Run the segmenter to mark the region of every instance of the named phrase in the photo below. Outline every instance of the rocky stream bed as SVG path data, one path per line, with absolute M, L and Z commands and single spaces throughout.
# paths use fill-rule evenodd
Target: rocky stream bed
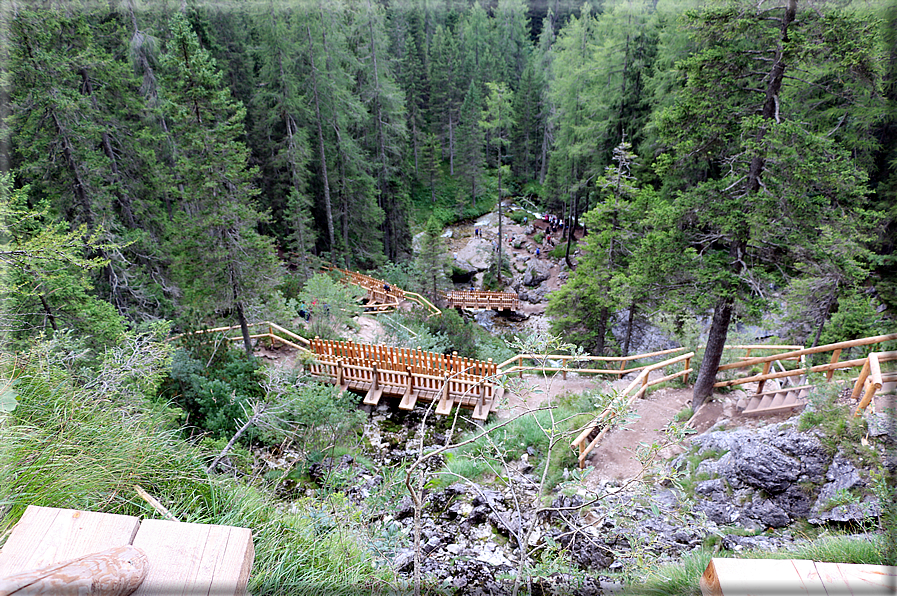
M 818 430 L 797 431 L 799 417 L 751 429 L 712 430 L 687 438 L 686 451 L 674 459 L 660 461 L 657 469 L 642 481 L 609 481 L 589 490 L 573 470 L 565 482 L 539 496 L 539 478 L 527 455 L 506 463 L 504 477 L 455 481 L 424 489 L 420 514 L 420 570 L 426 583 L 456 595 L 509 594 L 525 555 L 524 578 L 538 594 L 608 594 L 620 591 L 625 581 L 635 581 L 646 563 L 678 559 L 687 552 L 705 546 L 735 551 L 750 549 L 776 550 L 785 548 L 821 528 L 853 532 L 876 531 L 881 506 L 874 490 L 875 474 L 882 464 L 896 466 L 893 453 L 897 438 L 893 422 L 881 415 L 871 417 L 863 450 L 832 450 L 830 441 Z M 319 487 L 327 487 L 330 478 L 340 478 L 332 487 L 362 508 L 391 481 L 394 497 L 371 514 L 370 522 L 383 538 L 380 548 L 384 561 L 410 580 L 414 564 L 414 503 L 394 471 L 446 442 L 445 429 L 430 428 L 420 449 L 422 411 L 404 412 L 384 403 L 371 413 L 365 432 L 364 466 L 351 455 L 323 459 L 308 471 Z M 441 453 L 420 467 L 430 481 L 445 461 Z

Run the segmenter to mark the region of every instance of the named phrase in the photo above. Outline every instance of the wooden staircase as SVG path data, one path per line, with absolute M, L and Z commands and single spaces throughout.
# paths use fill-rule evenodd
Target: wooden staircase
M 795 387 L 785 387 L 753 395 L 743 399 L 739 404 L 739 410 L 742 404 L 741 414 L 747 416 L 755 416 L 786 412 L 801 411 L 807 404 L 807 395 L 815 387 L 809 384 Z

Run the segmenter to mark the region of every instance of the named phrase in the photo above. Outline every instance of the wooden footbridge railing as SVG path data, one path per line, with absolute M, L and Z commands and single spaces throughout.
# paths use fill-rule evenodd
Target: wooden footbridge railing
M 455 405 L 473 410 L 472 418 L 484 421 L 495 408 L 504 390 L 493 383 L 498 368 L 490 361 L 481 361 L 459 357 L 457 353 L 446 355 L 414 349 L 323 340 L 316 337 L 310 344 L 316 361 L 311 365 L 311 373 L 322 381 L 333 383 L 342 389 L 364 394 L 364 404 L 375 406 L 384 395 L 401 399 L 399 408 L 411 410 L 417 401 L 429 402 L 438 401 L 435 412 L 447 416 Z
M 512 292 L 465 291 L 464 291 L 450 291 L 445 294 L 445 298 L 450 308 L 457 308 L 503 310 L 517 310 L 519 303 L 518 293 Z
M 365 310 L 369 314 L 387 313 L 395 311 L 404 300 L 413 301 L 430 311 L 430 316 L 441 315 L 441 311 L 426 298 L 417 293 L 404 290 L 386 281 L 361 273 L 335 267 L 328 267 L 327 269 L 341 274 L 345 282 L 361 287 L 367 291 Z
M 584 467 L 586 458 L 610 429 L 618 417 L 627 410 L 634 400 L 645 395 L 648 387 L 681 377 L 687 377 L 692 370 L 689 365 L 694 352 L 690 352 L 659 362 L 644 366 L 638 376 L 617 396 L 615 400 L 601 411 L 590 423 L 585 426 L 571 444 L 571 448 L 579 450 L 578 462 L 580 467 Z M 650 380 L 650 372 L 655 371 L 682 362 L 683 370 L 678 372 Z
M 601 374 L 621 376 L 631 373 L 641 371 L 651 366 L 651 363 L 635 366 L 627 366 L 633 361 L 654 358 L 682 352 L 685 348 L 680 347 L 656 352 L 619 357 L 613 357 L 582 355 L 578 356 L 559 354 L 519 354 L 498 365 L 501 374 L 506 375 L 516 373 L 522 378 L 524 372 L 555 373 L 560 372 L 565 380 L 568 372 L 574 372 L 580 374 Z M 619 363 L 618 368 L 599 368 L 577 367 L 570 366 L 571 363 L 596 362 Z M 551 366 L 552 362 L 560 362 L 562 366 Z M 528 365 L 524 362 L 533 362 L 536 364 Z
M 300 336 L 270 321 L 263 321 L 247 324 L 251 328 L 260 327 L 262 332 L 250 334 L 250 339 L 268 339 L 274 346 L 282 344 L 301 351 L 309 352 L 310 340 Z M 239 325 L 221 327 L 180 334 L 170 337 L 169 341 L 179 339 L 187 336 L 229 332 L 240 329 Z M 243 341 L 243 336 L 224 337 L 226 341 Z
M 798 377 L 814 372 L 826 372 L 826 380 L 831 380 L 835 370 L 854 368 L 861 368 L 866 374 L 861 373 L 853 392 L 853 398 L 858 399 L 861 391 L 868 395 L 868 399 L 864 398 L 855 412 L 856 417 L 866 408 L 889 375 L 881 375 L 880 362 L 895 360 L 897 352 L 872 353 L 869 357 L 843 361 L 839 361 L 843 350 L 854 347 L 873 345 L 889 341 L 897 340 L 897 333 L 895 333 L 794 350 L 762 357 L 745 357 L 736 362 L 720 365 L 717 371 L 734 370 L 763 365 L 762 373 L 739 378 L 725 380 L 716 382 L 713 387 L 728 387 L 748 383 L 757 382 L 757 394 L 761 394 L 766 380 Z M 829 363 L 815 366 L 804 366 L 805 357 L 812 354 L 828 353 L 832 353 Z M 798 360 L 801 364 L 795 369 L 770 372 L 771 364 L 785 360 Z M 873 374 L 873 368 L 878 368 L 878 375 Z

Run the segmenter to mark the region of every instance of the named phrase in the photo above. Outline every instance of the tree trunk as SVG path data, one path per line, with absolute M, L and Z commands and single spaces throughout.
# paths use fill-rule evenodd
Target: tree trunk
M 500 292 L 502 288 L 502 246 L 503 238 L 502 234 L 503 230 L 502 223 L 502 210 L 501 187 L 501 159 L 500 155 L 501 151 L 501 146 L 499 142 L 498 147 L 498 231 L 498 260 L 497 277 Z
M 716 378 L 716 373 L 720 363 L 726 339 L 734 303 L 734 299 L 728 296 L 721 297 L 715 308 L 706 348 L 699 372 L 693 389 L 692 410 L 696 411 L 712 393 Z
M 40 294 L 39 298 L 44 309 L 51 326 L 54 331 L 58 331 L 58 330 L 54 314 L 52 312 L 43 294 Z
M 837 281 L 832 290 L 827 303 L 826 309 L 822 316 L 813 341 L 811 346 L 811 348 L 816 347 L 819 341 L 825 324 L 837 300 L 839 284 Z
M 600 309 L 598 324 L 596 328 L 597 339 L 596 348 L 597 355 L 601 357 L 604 353 L 605 347 L 605 339 L 607 331 L 607 324 L 609 317 L 609 310 L 606 306 Z
M 635 314 L 637 308 L 634 301 L 630 304 L 627 324 L 627 328 L 622 351 L 622 356 L 627 356 L 629 351 Z
M 450 114 L 449 119 L 449 151 L 450 173 L 451 176 L 454 176 L 454 133 L 452 116 Z
M 331 201 L 328 176 L 320 107 L 317 82 L 317 71 L 314 62 L 313 47 L 310 28 L 307 24 L 307 32 L 309 44 L 309 53 L 313 87 L 313 97 L 315 108 L 317 131 L 324 197 L 329 246 L 332 259 L 335 248 L 334 229 L 332 215 Z
M 249 332 L 248 325 L 244 312 L 242 302 L 237 300 L 235 307 L 238 317 L 245 348 L 247 355 L 251 357 L 253 355 L 252 348 L 252 344 Z

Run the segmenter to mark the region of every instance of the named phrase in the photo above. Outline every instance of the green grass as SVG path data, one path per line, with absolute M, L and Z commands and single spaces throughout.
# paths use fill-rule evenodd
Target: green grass
M 590 421 L 610 396 L 587 391 L 587 393 L 564 396 L 554 401 L 555 409 L 551 411 L 543 410 L 524 415 L 501 427 L 502 421 L 494 421 L 487 425 L 488 436 L 457 449 L 447 457 L 445 470 L 453 473 L 440 475 L 438 483 L 445 484 L 457 481 L 455 474 L 472 479 L 480 479 L 487 473 L 503 474 L 499 454 L 508 462 L 517 460 L 527 453 L 532 453 L 527 459 L 534 467 L 533 474 L 541 478 L 549 451 L 550 436 L 554 435 L 556 442 L 551 451 L 545 490 L 549 490 L 563 480 L 565 471 L 575 470 L 578 465 L 576 454 L 570 447 L 570 442 L 583 425 Z M 467 437 L 483 431 L 475 428 Z
M 387 564 L 377 567 L 376 558 L 366 546 L 364 526 L 358 521 L 359 513 L 353 506 L 332 497 L 324 501 L 303 500 L 295 504 L 295 513 L 288 513 L 265 491 L 241 484 L 232 479 L 205 474 L 208 457 L 199 448 L 180 439 L 178 430 L 171 430 L 165 412 L 133 397 L 126 403 L 114 391 L 97 394 L 75 384 L 63 368 L 34 356 L 26 369 L 17 371 L 18 406 L 0 419 L 0 537 L 19 520 L 28 504 L 156 518 L 156 512 L 135 493 L 134 484 L 139 484 L 184 522 L 230 525 L 252 528 L 256 557 L 248 589 L 256 595 L 295 593 L 312 586 L 333 593 L 367 590 L 394 580 Z M 13 372 L 7 360 L 3 371 L 8 376 Z

